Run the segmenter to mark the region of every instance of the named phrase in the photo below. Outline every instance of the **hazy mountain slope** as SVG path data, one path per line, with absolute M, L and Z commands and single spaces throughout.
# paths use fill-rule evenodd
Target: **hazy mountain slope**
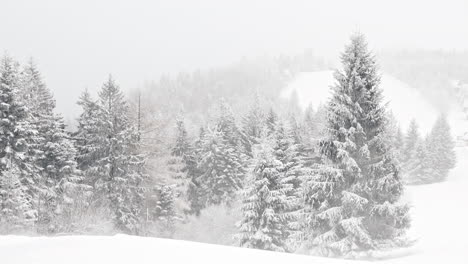
M 387 74 L 383 74 L 381 86 L 384 90 L 385 102 L 389 102 L 389 107 L 405 130 L 412 118 L 416 118 L 420 126 L 422 133 L 428 132 L 436 118 L 438 113 L 437 109 L 430 104 L 417 90 Z M 305 108 L 310 102 L 315 107 L 322 103 L 326 103 L 331 93 L 330 88 L 335 82 L 333 75 L 333 71 L 319 71 L 315 72 L 304 72 L 298 75 L 286 88 L 282 93 L 282 97 L 288 97 L 295 89 L 299 97 L 299 104 Z

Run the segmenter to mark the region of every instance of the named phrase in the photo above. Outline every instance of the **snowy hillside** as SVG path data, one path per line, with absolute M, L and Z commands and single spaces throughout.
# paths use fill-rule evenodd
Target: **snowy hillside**
M 384 90 L 385 102 L 388 102 L 390 108 L 404 129 L 406 129 L 413 118 L 417 119 L 422 133 L 428 132 L 436 119 L 438 111 L 426 101 L 420 93 L 405 83 L 387 74 L 383 74 L 381 82 L 381 86 Z M 282 97 L 289 97 L 294 90 L 298 93 L 300 106 L 305 108 L 310 102 L 315 107 L 327 101 L 330 95 L 330 88 L 335 82 L 333 75 L 333 71 L 321 71 L 317 72 L 305 72 L 298 75 L 282 93 Z
M 61 263 L 74 264 L 100 264 L 109 263 L 116 264 L 133 263 L 138 264 L 153 263 L 179 263 L 195 263 L 214 264 L 223 263 L 227 264 L 232 263 L 308 263 L 347 263 L 342 261 L 323 258 L 313 258 L 305 256 L 248 249 L 205 244 L 200 243 L 152 238 L 146 238 L 121 235 L 110 237 L 84 236 L 45 238 L 44 237 L 32 238 L 10 236 L 0 237 L 0 264 L 57 264 Z

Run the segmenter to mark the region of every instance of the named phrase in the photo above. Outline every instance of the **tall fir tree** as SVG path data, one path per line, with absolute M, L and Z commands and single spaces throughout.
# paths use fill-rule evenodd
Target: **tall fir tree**
M 79 118 L 78 130 L 75 136 L 78 153 L 78 159 L 79 166 L 84 172 L 88 181 L 94 189 L 96 203 L 100 202 L 102 206 L 109 206 L 112 212 L 112 219 L 116 228 L 125 233 L 136 234 L 140 233 L 142 212 L 143 190 L 142 183 L 145 177 L 145 156 L 141 153 L 140 142 L 140 136 L 136 122 L 131 122 L 128 105 L 119 87 L 110 75 L 100 91 L 98 101 L 93 101 L 87 92 L 82 95 L 79 102 L 83 109 L 82 113 Z
M 186 130 L 184 121 L 182 118 L 178 118 L 176 122 L 176 141 L 174 146 L 171 151 L 171 155 L 183 158 L 190 152 L 190 144 L 188 138 L 187 130 Z
M 239 224 L 240 233 L 236 235 L 240 245 L 244 247 L 276 251 L 284 252 L 288 252 L 290 248 L 287 242 L 291 232 L 291 228 L 290 223 L 294 221 L 295 216 L 291 211 L 295 209 L 296 201 L 295 197 L 290 195 L 293 189 L 293 185 L 284 179 L 284 174 L 285 168 L 283 164 L 276 156 L 271 142 L 266 141 L 257 146 L 258 150 L 255 156 L 254 168 L 248 173 L 248 183 L 244 189 L 242 210 L 243 217 Z
M 430 163 L 431 179 L 429 182 L 437 182 L 445 180 L 448 176 L 450 170 L 454 168 L 456 163 L 455 144 L 454 140 L 451 133 L 451 129 L 446 117 L 443 113 L 437 119 L 427 139 L 427 146 L 428 158 Z
M 297 239 L 301 228 L 299 219 L 300 213 L 303 209 L 303 191 L 302 186 L 304 182 L 304 177 L 306 173 L 305 163 L 307 154 L 303 145 L 299 142 L 297 140 L 294 128 L 286 127 L 283 122 L 279 122 L 276 129 L 275 133 L 269 137 L 273 144 L 273 153 L 278 160 L 282 163 L 282 174 L 281 183 L 290 186 L 285 194 L 288 201 L 288 206 L 282 211 L 290 217 L 287 220 L 287 229 L 283 234 L 284 241 L 287 241 L 289 249 L 292 250 L 298 246 Z
M 237 191 L 243 187 L 243 182 L 245 171 L 245 159 L 244 155 L 237 147 L 232 145 L 222 129 L 223 128 L 219 126 L 212 130 L 206 131 L 201 142 L 199 169 L 201 173 L 197 180 L 201 187 L 204 199 L 205 206 L 219 204 L 223 204 L 231 205 L 235 198 Z
M 105 154 L 103 150 L 104 140 L 101 131 L 102 124 L 100 118 L 101 108 L 97 101 L 92 98 L 87 89 L 81 95 L 77 103 L 83 110 L 77 120 L 77 130 L 74 134 L 75 144 L 78 152 L 77 157 L 78 168 L 84 173 L 86 183 L 92 186 L 96 186 L 95 184 L 99 179 L 99 168 L 97 163 Z
M 265 116 L 262 109 L 261 105 L 261 101 L 259 92 L 257 91 L 255 94 L 254 100 L 248 112 L 244 117 L 242 121 L 242 127 L 244 134 L 248 137 L 249 143 L 248 148 L 248 152 L 251 153 L 252 151 L 252 146 L 258 143 L 262 135 L 264 130 L 264 126 Z
M 386 115 L 385 106 L 382 102 L 382 91 L 379 87 L 380 79 L 374 57 L 368 50 L 364 36 L 360 34 L 352 35 L 351 42 L 340 57 L 344 69 L 335 73 L 336 84 L 333 88 L 333 94 L 328 107 L 328 138 L 321 143 L 321 152 L 338 172 L 330 170 L 324 172 L 325 177 L 317 177 L 316 182 L 312 182 L 312 189 L 320 189 L 326 192 L 320 200 L 313 200 L 311 204 L 316 204 L 312 229 L 316 231 L 311 236 L 311 243 L 314 249 L 324 255 L 350 255 L 369 251 L 395 243 L 409 225 L 408 206 L 398 203 L 403 191 L 397 164 L 384 138 Z
M 129 111 L 127 103 L 120 89 L 111 76 L 110 76 L 99 93 L 101 134 L 105 137 L 103 147 L 104 157 L 100 159 L 98 163 L 104 170 L 103 176 L 101 180 L 102 185 L 96 187 L 102 187 L 108 194 L 108 198 L 110 202 L 110 206 L 114 214 L 113 220 L 117 228 L 124 232 L 138 234 L 140 230 L 143 193 L 142 184 L 144 176 L 144 158 L 139 152 L 139 134 L 135 125 L 129 119 Z
M 265 122 L 266 129 L 266 133 L 268 136 L 272 134 L 276 131 L 279 120 L 279 118 L 277 114 L 271 107 L 266 117 Z
M 421 139 L 421 137 L 419 131 L 419 127 L 416 120 L 412 119 L 409 126 L 408 130 L 405 136 L 404 143 L 404 147 L 402 151 L 403 160 L 408 160 L 412 159 L 418 143 Z
M 190 161 L 191 146 L 188 137 L 184 122 L 182 118 L 178 118 L 176 122 L 176 131 L 175 135 L 176 137 L 175 142 L 170 151 L 170 158 L 168 163 L 169 169 L 171 173 L 171 177 L 175 182 L 176 186 L 177 186 L 175 191 L 179 194 L 186 193 L 187 184 L 187 172 Z
M 433 171 L 432 171 L 431 157 L 427 150 L 427 140 L 419 140 L 416 145 L 414 151 L 410 160 L 406 161 L 406 164 L 404 173 L 406 174 L 405 178 L 405 183 L 410 184 L 421 184 L 431 182 L 432 180 Z
M 82 197 L 71 197 L 71 194 L 77 194 L 86 189 L 82 182 L 82 177 L 75 160 L 76 156 L 76 150 L 68 132 L 65 129 L 65 125 L 62 118 L 58 114 L 54 113 L 55 105 L 55 101 L 52 94 L 43 81 L 39 71 L 32 58 L 25 66 L 21 74 L 21 92 L 23 101 L 28 107 L 29 113 L 27 119 L 34 127 L 38 133 L 31 145 L 34 150 L 34 163 L 39 170 L 41 177 L 41 190 L 39 198 L 40 203 L 38 225 L 42 232 L 54 232 L 63 231 L 61 214 L 66 213 L 67 208 L 70 208 L 71 203 L 80 202 Z
M 14 166 L 8 168 L 8 170 L 3 171 L 0 178 L 0 234 L 26 231 L 32 227 L 36 218 L 36 211 L 33 210 L 33 206 L 28 198 L 27 191 L 20 181 L 18 177 L 20 171 Z
M 36 203 L 39 190 L 38 186 L 39 180 L 34 165 L 28 155 L 30 142 L 29 138 L 37 133 L 27 119 L 28 114 L 27 110 L 20 99 L 20 93 L 19 64 L 6 55 L 1 59 L 0 66 L 0 163 L 0 177 L 10 178 L 14 177 L 18 178 L 21 186 L 17 186 L 18 183 L 14 180 L 9 182 L 14 185 L 16 189 L 24 191 L 24 195 L 24 199 L 18 200 L 24 203 L 23 208 L 32 206 L 29 216 L 31 221 L 36 221 L 37 217 Z M 14 170 L 15 175 L 13 176 L 10 170 Z
M 158 199 L 156 205 L 155 216 L 157 220 L 159 229 L 159 235 L 165 237 L 171 237 L 174 235 L 176 223 L 182 219 L 177 213 L 175 204 L 177 195 L 174 190 L 174 186 L 168 185 L 163 185 L 158 188 Z
M 244 154 L 250 156 L 251 154 L 251 143 L 249 137 L 240 128 L 237 123 L 235 116 L 231 107 L 225 99 L 221 98 L 218 106 L 219 112 L 216 121 L 216 129 L 222 132 L 224 138 L 227 144 L 237 149 Z
M 187 194 L 186 194 L 190 209 L 188 213 L 199 215 L 201 210 L 205 207 L 204 194 L 202 183 L 200 182 L 201 178 L 200 177 L 203 172 L 203 168 L 200 163 L 202 155 L 203 140 L 205 136 L 205 128 L 200 128 L 199 138 L 195 142 L 193 147 L 186 157 L 185 161 L 186 165 L 186 174 L 188 181 Z

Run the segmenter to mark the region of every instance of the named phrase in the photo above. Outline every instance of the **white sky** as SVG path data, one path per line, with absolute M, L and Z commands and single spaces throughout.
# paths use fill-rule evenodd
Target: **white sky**
M 468 45 L 468 0 L 433 1 L 429 0 L 343 0 L 303 1 L 287 0 L 283 1 L 263 0 L 181 0 L 153 1 L 83 0 L 70 1 L 62 0 L 0 0 L 0 51 L 4 50 L 22 61 L 31 56 L 37 60 L 47 83 L 56 96 L 59 111 L 70 117 L 77 109 L 75 103 L 80 92 L 86 87 L 93 91 L 97 90 L 111 72 L 124 89 L 136 88 L 146 80 L 157 80 L 161 74 L 227 64 L 244 56 L 253 56 L 265 54 L 295 53 L 311 47 L 316 53 L 332 58 L 336 57 L 351 33 L 358 30 L 366 34 L 374 50 L 397 48 L 452 49 L 466 49 Z

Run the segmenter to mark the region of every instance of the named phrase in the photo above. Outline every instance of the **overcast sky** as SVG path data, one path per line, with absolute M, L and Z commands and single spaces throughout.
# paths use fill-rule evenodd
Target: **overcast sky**
M 69 1 L 63 0 L 0 0 L 0 48 L 23 62 L 32 55 L 36 60 L 48 85 L 53 91 L 57 100 L 58 110 L 67 117 L 74 116 L 77 109 L 75 103 L 81 91 L 86 87 L 92 91 L 97 91 L 111 72 L 124 89 L 136 88 L 146 80 L 157 80 L 162 73 L 171 73 L 228 64 L 244 56 L 249 57 L 266 54 L 295 53 L 311 48 L 318 54 L 333 58 L 339 52 L 351 33 L 358 30 L 366 34 L 373 50 L 380 50 L 406 48 L 441 49 L 466 49 L 468 45 L 468 5 L 466 0 L 446 0 L 442 1 L 420 0 L 370 0 L 316 1 L 230 0 L 183 0 L 152 1 L 84 0 Z

